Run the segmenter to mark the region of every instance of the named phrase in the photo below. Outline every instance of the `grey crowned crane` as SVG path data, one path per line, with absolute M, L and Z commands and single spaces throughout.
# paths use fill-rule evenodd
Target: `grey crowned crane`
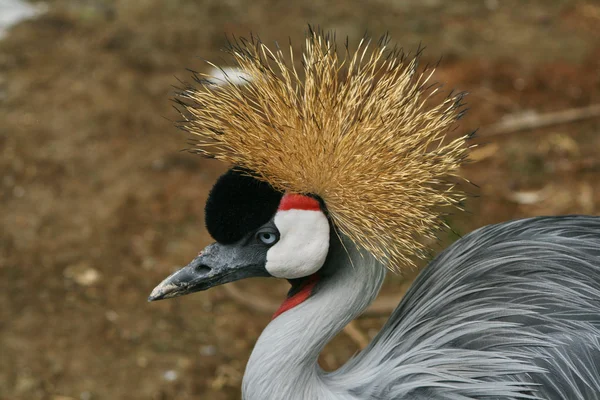
M 258 340 L 247 365 L 242 388 L 244 400 L 295 399 L 323 400 L 378 399 L 536 399 L 585 400 L 600 399 L 600 218 L 588 216 L 539 217 L 484 227 L 457 241 L 428 264 L 371 344 L 336 371 L 324 372 L 316 361 L 325 344 L 375 299 L 388 269 L 399 271 L 427 252 L 422 238 L 431 238 L 442 225 L 439 206 L 459 206 L 464 196 L 455 184 L 458 170 L 468 151 L 467 135 L 450 141 L 444 136 L 462 113 L 461 95 L 449 96 L 432 105 L 436 88 L 427 84 L 428 73 L 417 73 L 417 58 L 407 60 L 399 50 L 386 50 L 387 38 L 374 46 L 363 40 L 357 50 L 338 57 L 334 37 L 310 30 L 302 56 L 302 71 L 295 70 L 292 51 L 287 57 L 278 47 L 274 52 L 258 40 L 236 41 L 228 51 L 248 83 L 240 87 L 229 80 L 219 87 L 197 75 L 199 86 L 182 89 L 182 127 L 195 135 L 195 152 L 233 164 L 232 168 L 215 183 L 206 205 L 206 228 L 217 242 L 208 246 L 188 265 L 170 276 L 155 288 L 148 300 L 158 300 L 187 294 L 248 277 L 275 277 L 289 280 L 291 288 L 288 296 Z

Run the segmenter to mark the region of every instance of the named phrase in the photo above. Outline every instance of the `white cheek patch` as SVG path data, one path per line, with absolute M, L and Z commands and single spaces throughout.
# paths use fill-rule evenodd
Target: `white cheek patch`
M 304 277 L 313 274 L 323 266 L 329 249 L 329 223 L 322 211 L 290 209 L 277 212 L 274 218 L 274 222 L 280 233 L 280 239 L 267 253 L 266 269 L 272 275 L 279 278 L 292 279 Z

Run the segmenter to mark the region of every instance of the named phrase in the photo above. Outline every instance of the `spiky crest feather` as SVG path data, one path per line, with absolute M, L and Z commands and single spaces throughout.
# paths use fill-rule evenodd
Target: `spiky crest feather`
M 206 74 L 195 74 L 199 87 L 189 87 L 180 92 L 183 120 L 180 126 L 195 136 L 193 151 L 207 157 L 218 159 L 256 172 L 258 177 L 284 192 L 315 194 L 322 198 L 337 229 L 385 263 L 390 269 L 398 271 L 402 265 L 414 265 L 413 256 L 424 256 L 426 247 L 421 238 L 432 238 L 443 224 L 439 206 L 459 205 L 465 196 L 446 177 L 457 177 L 459 167 L 467 155 L 466 135 L 450 141 L 444 141 L 446 133 L 463 112 L 462 94 L 451 95 L 432 107 L 425 106 L 440 87 L 427 84 L 433 71 L 417 72 L 419 54 L 408 61 L 400 49 L 388 50 L 389 38 L 385 37 L 375 46 L 365 37 L 354 51 L 350 51 L 346 40 L 344 57 L 339 57 L 334 36 L 310 29 L 302 53 L 302 77 L 295 67 L 292 45 L 287 59 L 279 47 L 272 51 L 257 38 L 235 40 L 227 50 L 243 77 L 248 77 L 246 85 L 235 85 L 228 76 L 224 85 L 215 85 Z

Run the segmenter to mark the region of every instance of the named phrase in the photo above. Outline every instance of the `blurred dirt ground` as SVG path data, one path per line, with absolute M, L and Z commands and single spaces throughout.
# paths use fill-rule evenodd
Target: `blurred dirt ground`
M 154 0 L 52 0 L 45 15 L 14 27 L 0 45 L 0 400 L 143 399 L 237 399 L 244 366 L 256 338 L 270 318 L 233 302 L 222 289 L 149 305 L 145 300 L 152 288 L 176 266 L 186 264 L 210 239 L 203 228 L 203 208 L 208 188 L 225 167 L 182 152 L 186 138 L 167 119 L 177 117 L 169 102 L 173 84 L 189 75 L 184 68 L 207 69 L 200 57 L 219 63 L 226 34 L 259 33 L 264 41 L 301 42 L 308 21 L 356 41 L 367 31 L 376 36 L 387 31 L 407 50 L 426 45 L 425 59 L 434 62 L 444 57 L 435 77 L 451 88 L 469 91 L 470 112 L 460 125 L 461 133 L 481 127 L 478 141 L 488 145 L 477 150 L 463 174 L 481 187 L 469 204 L 470 214 L 455 215 L 449 222 L 459 234 L 483 225 L 510 219 L 543 214 L 600 213 L 600 122 L 599 118 L 487 138 L 485 128 L 507 116 L 549 112 L 600 103 L 600 1 L 442 0 L 303 2 Z M 326 369 L 335 368 L 356 351 L 356 345 L 343 334 L 327 347 L 321 361 Z M 282 297 L 286 287 L 276 282 L 255 280 L 242 286 L 253 293 L 269 293 L 274 302 Z M 384 319 L 360 319 L 359 328 L 372 337 Z M 407 286 L 399 278 L 391 278 L 383 292 L 396 295 Z

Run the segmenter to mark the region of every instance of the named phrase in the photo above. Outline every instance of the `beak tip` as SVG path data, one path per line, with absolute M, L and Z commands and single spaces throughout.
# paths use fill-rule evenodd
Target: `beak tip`
M 151 293 L 148 298 L 148 302 L 151 302 L 165 299 L 167 298 L 176 297 L 182 293 L 182 287 L 171 283 L 163 282 L 153 289 Z
M 156 290 L 159 288 L 155 288 L 151 293 L 148 298 L 148 302 L 151 302 L 156 301 L 162 299 L 162 295 L 161 291 Z

